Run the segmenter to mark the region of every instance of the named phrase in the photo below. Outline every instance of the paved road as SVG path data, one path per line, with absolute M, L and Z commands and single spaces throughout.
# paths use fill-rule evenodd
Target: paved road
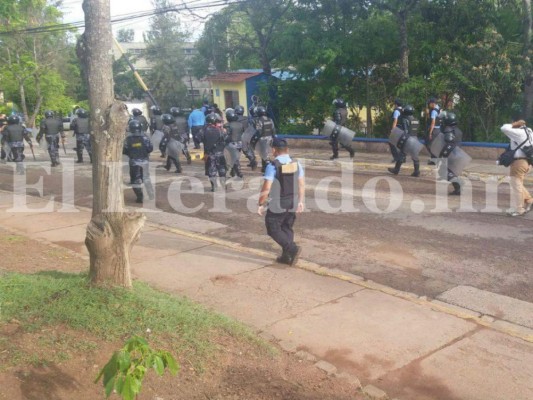
M 472 181 L 472 199 L 461 205 L 461 199 L 446 197 L 446 183 L 437 183 L 428 167 L 419 179 L 409 178 L 410 171 L 403 171 L 392 184 L 395 191 L 401 186 L 402 196 L 391 195 L 391 188 L 379 166 L 362 168 L 356 164 L 354 172 L 347 167 L 341 176 L 340 166 L 326 163 L 307 167 L 307 212 L 298 219 L 296 226 L 298 242 L 304 247 L 302 257 L 330 268 L 340 269 L 398 289 L 445 300 L 458 305 L 475 302 L 487 295 L 495 305 L 492 315 L 506 312 L 498 308 L 501 301 L 494 293 L 533 304 L 533 271 L 531 267 L 533 230 L 532 215 L 521 218 L 505 217 L 502 211 L 479 212 L 487 207 L 486 182 Z M 181 176 L 156 168 L 157 192 L 155 207 L 164 213 L 149 213 L 150 220 L 226 238 L 253 248 L 273 250 L 277 247 L 266 235 L 261 218 L 254 213 L 260 174 L 248 172 L 244 182 L 230 180 L 226 199 L 207 193 L 208 186 L 201 162 L 196 161 L 190 166 L 184 165 L 185 173 Z M 91 201 L 90 164 L 63 166 L 66 171 L 75 168 L 75 196 L 77 205 L 89 206 Z M 45 195 L 55 194 L 57 199 L 62 198 L 61 175 L 57 172 L 49 176 L 41 169 L 30 167 L 27 182 L 35 183 L 42 175 Z M 509 206 L 508 184 L 501 184 L 498 190 L 499 194 L 492 201 L 502 210 Z M 0 167 L 0 189 L 12 189 L 11 169 L 5 165 Z M 133 205 L 134 194 L 127 188 L 125 196 L 127 203 Z M 182 207 L 199 208 L 193 213 L 175 212 Z M 205 189 L 206 193 L 189 193 L 199 186 Z M 333 212 L 342 205 L 351 212 Z M 323 154 L 311 157 L 324 159 L 327 155 Z M 38 151 L 38 158 L 44 160 L 44 154 Z M 450 212 L 441 211 L 447 203 Z M 158 164 L 160 159 L 153 157 L 154 164 Z M 391 212 L 380 212 L 390 207 Z M 221 208 L 228 212 L 215 212 Z

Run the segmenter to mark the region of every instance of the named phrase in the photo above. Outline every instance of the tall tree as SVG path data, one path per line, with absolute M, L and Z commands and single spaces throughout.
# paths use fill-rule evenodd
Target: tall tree
M 525 119 L 530 119 L 533 114 L 533 59 L 532 61 L 533 53 L 531 43 L 533 35 L 533 17 L 532 13 L 531 0 L 522 0 L 523 10 L 523 23 L 524 27 L 523 40 L 523 55 L 525 62 L 525 73 L 523 97 L 523 107 L 522 114 Z
M 180 21 L 176 15 L 169 12 L 160 12 L 153 18 L 150 29 L 145 35 L 145 40 L 147 44 L 146 53 L 146 57 L 152 64 L 152 68 L 147 75 L 147 81 L 150 83 L 152 92 L 162 108 L 168 108 L 174 106 L 181 106 L 185 104 L 187 89 L 182 79 L 186 76 L 186 67 L 183 47 L 187 38 L 187 34 L 181 30 Z M 170 4 L 168 0 L 154 0 L 154 5 L 158 11 L 164 10 L 170 8 Z
M 95 285 L 114 285 L 128 287 L 132 285 L 129 260 L 132 246 L 139 236 L 146 217 L 140 213 L 127 213 L 124 208 L 124 202 L 122 189 L 122 150 L 128 117 L 127 109 L 123 103 L 114 101 L 111 47 L 113 43 L 110 19 L 110 0 L 84 0 L 82 5 L 85 15 L 85 31 L 78 43 L 78 54 L 80 62 L 84 64 L 88 83 L 90 110 L 90 127 L 93 150 L 93 203 L 91 220 L 88 225 L 85 243 L 90 255 L 90 280 Z
M 123 43 L 129 43 L 134 42 L 135 36 L 135 31 L 132 29 L 128 29 L 122 28 L 124 29 L 120 29 L 117 33 L 117 41 Z

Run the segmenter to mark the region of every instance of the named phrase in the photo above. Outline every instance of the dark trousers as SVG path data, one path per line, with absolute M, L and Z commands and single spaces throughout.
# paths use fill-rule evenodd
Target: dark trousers
M 192 128 L 191 126 L 191 131 L 193 139 L 195 149 L 199 149 L 200 147 L 201 138 L 202 126 L 193 126 Z
M 265 223 L 268 235 L 278 244 L 280 245 L 284 253 L 293 251 L 295 247 L 294 238 L 293 226 L 296 219 L 296 212 L 287 211 L 276 213 L 268 210 L 265 217 Z

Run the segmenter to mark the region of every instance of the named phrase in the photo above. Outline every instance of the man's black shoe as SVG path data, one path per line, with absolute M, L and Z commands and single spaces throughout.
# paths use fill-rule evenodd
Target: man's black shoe
M 301 252 L 301 247 L 297 246 L 295 246 L 293 251 L 289 252 L 290 264 L 292 266 L 296 265 L 297 262 Z
M 284 254 L 280 256 L 279 255 L 276 259 L 276 262 L 282 264 L 291 265 L 291 261 L 288 255 Z

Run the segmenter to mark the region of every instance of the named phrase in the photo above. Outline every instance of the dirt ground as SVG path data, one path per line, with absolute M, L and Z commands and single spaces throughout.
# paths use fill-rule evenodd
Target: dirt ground
M 204 362 L 202 370 L 198 371 L 188 359 L 178 359 L 182 370 L 174 377 L 167 373 L 162 379 L 148 373 L 139 400 L 210 399 L 228 399 L 265 400 L 269 399 L 298 400 L 346 399 L 355 400 L 364 398 L 357 392 L 357 387 L 345 380 L 328 376 L 308 362 L 279 350 L 276 355 L 231 337 L 221 336 L 216 339 L 217 352 Z M 16 319 L 0 323 L 0 399 L 4 400 L 92 400 L 105 398 L 101 383 L 95 384 L 94 380 L 102 366 L 107 362 L 113 351 L 121 347 L 120 343 L 111 343 L 79 331 L 75 331 L 64 326 L 52 326 L 30 332 L 26 331 Z M 0 230 L 0 273 L 8 271 L 31 273 L 47 270 L 78 272 L 86 269 L 86 262 L 63 250 Z

